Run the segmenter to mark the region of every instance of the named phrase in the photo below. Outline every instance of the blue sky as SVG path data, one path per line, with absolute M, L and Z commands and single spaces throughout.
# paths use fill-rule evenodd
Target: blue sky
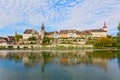
M 108 29 L 108 34 L 113 35 L 114 35 L 117 33 L 117 29 L 116 28 L 118 24 L 120 21 L 120 0 L 0 0 L 0 36 L 13 35 L 16 29 L 19 34 L 22 34 L 23 32 L 26 28 L 30 28 L 40 31 L 41 23 L 44 22 L 46 30 L 47 31 L 59 30 L 64 29 L 76 29 L 81 31 L 84 30 L 89 29 L 93 29 L 102 28 L 104 21 L 107 23 Z

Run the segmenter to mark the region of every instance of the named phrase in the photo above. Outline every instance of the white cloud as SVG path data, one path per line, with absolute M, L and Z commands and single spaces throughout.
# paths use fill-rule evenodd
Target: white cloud
M 0 28 L 4 28 L 5 26 L 9 26 L 9 25 L 24 21 L 31 24 L 36 25 L 41 25 L 42 22 L 46 23 L 45 24 L 45 26 L 49 26 L 54 29 L 56 30 L 61 29 L 77 29 L 81 30 L 88 29 L 100 28 L 103 26 L 103 22 L 106 21 L 108 26 L 108 30 L 115 28 L 120 20 L 120 9 L 119 11 L 120 5 L 120 1 L 118 0 L 79 0 L 0 0 Z M 17 27 L 19 27 L 18 25 Z
M 90 1 L 85 1 L 81 4 L 79 4 L 72 8 L 70 13 L 69 16 L 69 20 L 67 20 L 62 23 L 61 24 L 62 27 L 63 25 L 62 29 L 65 25 L 67 30 L 67 28 L 76 28 L 81 30 L 88 29 L 101 28 L 103 26 L 103 22 L 106 21 L 108 25 L 108 28 L 109 30 L 116 27 L 116 26 L 120 20 L 120 14 L 119 16 L 120 12 L 119 8 L 120 6 L 120 1 L 116 0 L 108 0 L 110 1 L 106 0 L 108 1 L 100 0 L 102 1 L 98 0 L 97 0 L 93 2 L 92 0 Z

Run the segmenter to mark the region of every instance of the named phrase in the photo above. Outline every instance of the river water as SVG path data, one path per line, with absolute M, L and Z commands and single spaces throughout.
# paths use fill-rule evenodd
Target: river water
M 56 50 L 52 51 L 53 50 L 49 51 L 0 51 L 0 80 L 120 80 L 120 51 L 118 50 L 74 50 L 54 51 Z

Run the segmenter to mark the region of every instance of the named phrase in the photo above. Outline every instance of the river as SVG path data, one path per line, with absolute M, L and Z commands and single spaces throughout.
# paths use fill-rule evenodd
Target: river
M 41 51 L 26 51 L 22 50 L 20 51 L 0 51 L 0 80 L 120 80 L 120 51 L 118 50 L 63 50 L 55 51 L 57 50 Z

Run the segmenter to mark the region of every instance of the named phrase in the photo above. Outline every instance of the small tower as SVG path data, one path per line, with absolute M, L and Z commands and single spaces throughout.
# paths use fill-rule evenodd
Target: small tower
M 104 22 L 103 30 L 107 31 L 107 29 L 106 22 Z
M 15 28 L 15 37 L 17 34 L 17 30 Z
M 44 29 L 44 23 L 42 23 L 41 28 L 41 39 L 43 40 L 45 32 Z

